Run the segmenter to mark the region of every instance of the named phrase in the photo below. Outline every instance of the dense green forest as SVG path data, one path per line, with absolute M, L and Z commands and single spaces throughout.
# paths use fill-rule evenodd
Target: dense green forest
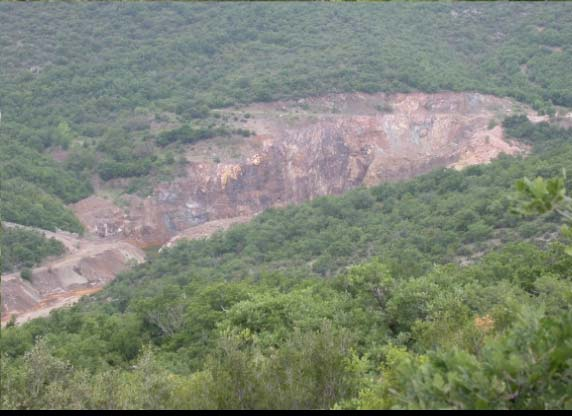
M 0 140 L 0 180 L 2 184 L 0 191 L 0 198 L 2 202 L 2 219 L 24 225 L 33 226 L 53 231 L 58 228 L 74 232 L 82 232 L 82 227 L 71 211 L 66 208 L 64 204 L 77 201 L 87 196 L 92 192 L 91 187 L 87 181 L 79 179 L 76 175 L 60 165 L 48 156 L 19 143 Z
M 551 114 L 555 105 L 572 106 L 572 18 L 567 5 L 449 3 L 437 4 L 282 4 L 184 4 L 180 3 L 128 4 L 19 4 L 1 3 L 0 8 L 2 64 L 0 68 L 0 109 L 2 113 L 0 132 L 1 181 L 8 184 L 2 194 L 3 219 L 50 229 L 80 230 L 79 224 L 61 204 L 74 202 L 92 193 L 90 178 L 97 176 L 106 181 L 118 178 L 131 178 L 124 191 L 145 193 L 152 184 L 177 174 L 172 147 L 222 134 L 249 135 L 244 130 L 229 131 L 227 124 L 209 110 L 246 103 L 341 92 L 477 91 L 515 98 Z M 59 164 L 41 152 L 65 151 L 67 160 Z M 163 130 L 151 129 L 152 123 L 166 126 Z M 12 192 L 21 185 L 27 192 Z
M 268 210 L 250 222 L 205 240 L 180 243 L 120 276 L 102 292 L 68 310 L 55 311 L 50 318 L 3 330 L 1 341 L 3 408 L 57 407 L 64 408 L 568 408 L 572 406 L 572 344 L 572 280 L 572 256 L 566 254 L 566 241 L 558 242 L 561 218 L 550 212 L 539 217 L 525 218 L 511 213 L 517 178 L 559 175 L 564 168 L 572 172 L 572 131 L 513 117 L 504 121 L 509 132 L 527 132 L 526 140 L 536 140 L 533 154 L 526 158 L 502 158 L 490 164 L 458 171 L 442 170 L 405 182 L 352 191 L 342 197 L 323 197 L 301 206 Z M 458 265 L 460 257 L 469 260 L 465 266 Z M 534 139 L 542 131 L 545 140 Z
M 244 103 L 350 91 L 376 92 L 441 91 L 475 91 L 513 97 L 549 114 L 555 105 L 572 106 L 572 49 L 572 23 L 567 4 L 554 4 L 549 7 L 532 4 L 357 4 L 332 6 L 327 4 L 124 4 L 67 4 L 0 4 L 0 20 L 4 29 L 0 35 L 3 59 L 0 77 L 3 116 L 2 141 L 17 141 L 39 150 L 54 147 L 77 148 L 94 154 L 106 180 L 119 175 L 134 176 L 153 172 L 149 157 L 159 150 L 147 148 L 145 140 L 159 134 L 149 128 L 152 121 L 169 120 L 183 125 L 192 121 L 201 128 L 214 128 L 222 122 L 211 117 L 208 110 Z M 115 161 L 142 165 L 121 171 L 109 167 Z
M 28 230 L 13 228 L 4 228 L 1 230 L 2 262 L 2 272 L 10 272 L 17 268 L 25 267 L 30 268 L 40 263 L 44 258 L 63 254 L 65 250 L 63 244 L 56 240 L 43 238 L 43 235 L 37 232 Z
M 119 275 L 107 288 L 71 307 L 17 327 L 10 322 L 0 338 L 0 409 L 66 408 L 99 409 L 254 409 L 373 409 L 572 409 L 572 234 L 550 199 L 528 205 L 529 218 L 516 213 L 517 189 L 537 198 L 552 194 L 566 202 L 564 180 L 526 182 L 522 178 L 553 178 L 572 171 L 572 131 L 549 123 L 533 124 L 518 114 L 503 121 L 506 134 L 533 146 L 527 157 L 501 157 L 489 164 L 459 171 L 442 169 L 406 182 L 354 190 L 340 197 L 322 197 L 298 206 L 267 210 L 252 221 L 205 240 L 185 242 L 147 257 L 147 262 Z M 111 3 L 0 3 L 0 107 L 1 219 L 45 229 L 82 232 L 82 226 L 66 206 L 92 194 L 94 181 L 109 185 L 121 179 L 120 190 L 135 192 L 145 183 L 168 180 L 176 171 L 175 155 L 187 144 L 221 135 L 250 135 L 210 110 L 250 103 L 342 92 L 475 91 L 514 98 L 552 116 L 557 106 L 572 107 L 572 11 L 569 4 L 448 3 L 430 4 L 255 4 Z M 61 254 L 62 246 L 32 231 L 2 230 L 2 271 L 31 267 L 47 256 Z

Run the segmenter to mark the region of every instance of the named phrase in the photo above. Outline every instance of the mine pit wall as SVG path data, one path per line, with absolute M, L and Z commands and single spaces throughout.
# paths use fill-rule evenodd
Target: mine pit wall
M 344 94 L 305 100 L 311 109 L 303 112 L 295 102 L 257 104 L 242 110 L 258 114 L 244 126 L 257 132 L 256 136 L 244 139 L 239 160 L 223 160 L 219 163 L 212 162 L 212 157 L 195 158 L 187 163 L 186 176 L 158 185 L 150 197 L 143 199 L 131 196 L 126 213 L 113 213 L 112 207 L 105 216 L 76 210 L 78 217 L 91 227 L 120 230 L 115 236 L 141 247 L 161 245 L 185 230 L 212 221 L 255 215 L 267 208 L 301 203 L 323 195 L 338 195 L 361 185 L 372 186 L 383 182 L 404 180 L 440 167 L 461 167 L 490 161 L 501 153 L 515 154 L 527 150 L 523 145 L 505 142 L 501 126 L 490 127 L 491 120 L 512 114 L 513 103 L 509 100 L 473 93 L 454 93 L 426 94 L 417 93 L 389 95 Z M 380 112 L 374 108 L 379 101 L 390 104 L 392 112 Z M 340 109 L 340 114 L 323 110 L 332 107 Z M 289 112 L 296 115 L 289 119 Z

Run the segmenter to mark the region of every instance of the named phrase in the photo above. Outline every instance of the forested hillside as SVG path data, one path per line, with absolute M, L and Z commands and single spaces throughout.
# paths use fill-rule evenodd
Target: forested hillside
M 56 311 L 51 318 L 4 330 L 0 345 L 3 354 L 2 405 L 7 408 L 51 407 L 120 408 L 553 408 L 571 407 L 571 344 L 572 259 L 558 240 L 559 218 L 555 213 L 527 220 L 510 212 L 515 180 L 522 177 L 557 176 L 564 167 L 572 172 L 572 132 L 544 124 L 534 125 L 519 117 L 506 120 L 508 132 L 525 132 L 529 141 L 542 132 L 544 139 L 536 141 L 534 154 L 524 159 L 506 157 L 487 165 L 461 171 L 443 170 L 406 182 L 353 191 L 342 197 L 324 197 L 298 207 L 270 210 L 250 222 L 204 241 L 181 243 L 122 275 L 103 292 L 69 310 Z M 459 258 L 464 256 L 472 265 L 458 266 Z
M 59 255 L 63 253 L 65 249 L 62 243 L 55 240 L 43 238 L 43 235 L 37 232 L 19 229 L 4 229 L 3 227 L 1 244 L 2 248 L 2 272 L 9 272 L 22 267 L 30 268 L 38 264 L 46 257 Z
M 517 180 L 555 177 L 572 171 L 572 131 L 567 120 L 534 123 L 520 113 L 503 121 L 504 134 L 530 146 L 530 153 L 460 170 L 439 169 L 409 181 L 356 189 L 338 197 L 320 197 L 302 205 L 270 209 L 246 223 L 202 240 L 181 242 L 160 252 L 149 251 L 147 261 L 118 276 L 107 288 L 73 306 L 18 326 L 10 321 L 0 337 L 0 408 L 5 409 L 556 409 L 572 409 L 572 260 L 569 234 L 561 233 L 563 217 L 548 200 L 535 207 L 541 215 L 525 217 L 515 212 Z M 178 159 L 192 142 L 251 135 L 213 110 L 251 103 L 346 92 L 474 91 L 515 99 L 549 116 L 572 107 L 572 9 L 569 4 L 449 3 L 427 4 L 290 4 L 78 3 L 0 3 L 0 172 L 1 219 L 44 229 L 84 233 L 83 226 L 67 206 L 99 191 L 136 192 L 176 177 Z M 31 231 L 2 230 L 2 271 L 29 268 L 62 251 L 62 245 Z M 558 201 L 569 201 L 561 188 Z
M 56 148 L 70 149 L 65 168 L 84 182 L 63 199 L 67 202 L 89 193 L 84 177 L 95 172 L 104 179 L 172 174 L 167 153 L 153 145 L 153 138 L 160 134 L 157 125 L 167 129 L 190 124 L 207 131 L 225 125 L 208 110 L 243 103 L 310 96 L 336 92 L 475 91 L 513 97 L 543 111 L 554 112 L 554 105 L 572 106 L 572 81 L 569 69 L 572 64 L 572 24 L 567 4 L 553 4 L 546 8 L 533 4 L 352 4 L 333 6 L 325 4 L 129 4 L 5 4 L 0 5 L 2 64 L 0 75 L 2 123 L 0 145 L 17 142 L 39 151 Z M 62 198 L 62 194 L 48 189 L 52 195 Z M 27 159 L 40 157 L 29 152 Z
M 248 135 L 248 131 L 226 132 L 226 122 L 209 110 L 235 104 L 310 96 L 336 92 L 477 91 L 515 98 L 551 114 L 555 105 L 572 106 L 572 49 L 572 24 L 567 4 L 552 4 L 548 7 L 532 4 L 340 4 L 335 7 L 325 4 L 120 4 L 4 4 L 0 5 L 2 64 L 0 71 L 1 122 L 0 149 L 3 164 L 2 217 L 7 220 L 50 229 L 81 231 L 81 226 L 61 204 L 77 201 L 92 193 L 91 179 L 131 178 L 122 191 L 135 192 L 176 175 L 174 156 L 181 148 L 164 147 L 183 133 L 185 142 L 222 133 Z M 41 152 L 62 153 L 66 162 L 53 162 Z

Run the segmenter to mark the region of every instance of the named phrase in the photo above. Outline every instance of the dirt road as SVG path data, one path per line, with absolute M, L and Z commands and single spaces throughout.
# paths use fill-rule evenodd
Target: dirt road
M 3 226 L 30 229 L 43 233 L 47 238 L 54 238 L 63 243 L 66 248 L 66 253 L 58 258 L 48 260 L 39 267 L 33 269 L 30 281 L 22 279 L 19 272 L 3 275 L 1 280 L 2 302 L 2 314 L 1 321 L 3 326 L 14 316 L 18 324 L 39 316 L 46 316 L 53 309 L 75 303 L 80 297 L 97 292 L 114 279 L 117 274 L 135 264 L 144 261 L 144 251 L 124 241 L 98 238 L 94 236 L 83 237 L 62 231 L 52 232 L 3 222 Z

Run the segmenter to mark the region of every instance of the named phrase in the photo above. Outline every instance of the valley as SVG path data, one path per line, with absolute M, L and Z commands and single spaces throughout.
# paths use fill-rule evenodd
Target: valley
M 363 410 L 485 410 L 572 409 L 572 70 L 572 10 L 570 2 L 251 2 L 27 2 L 1 1 L 0 6 L 0 269 L 0 410 L 228 410 Z

